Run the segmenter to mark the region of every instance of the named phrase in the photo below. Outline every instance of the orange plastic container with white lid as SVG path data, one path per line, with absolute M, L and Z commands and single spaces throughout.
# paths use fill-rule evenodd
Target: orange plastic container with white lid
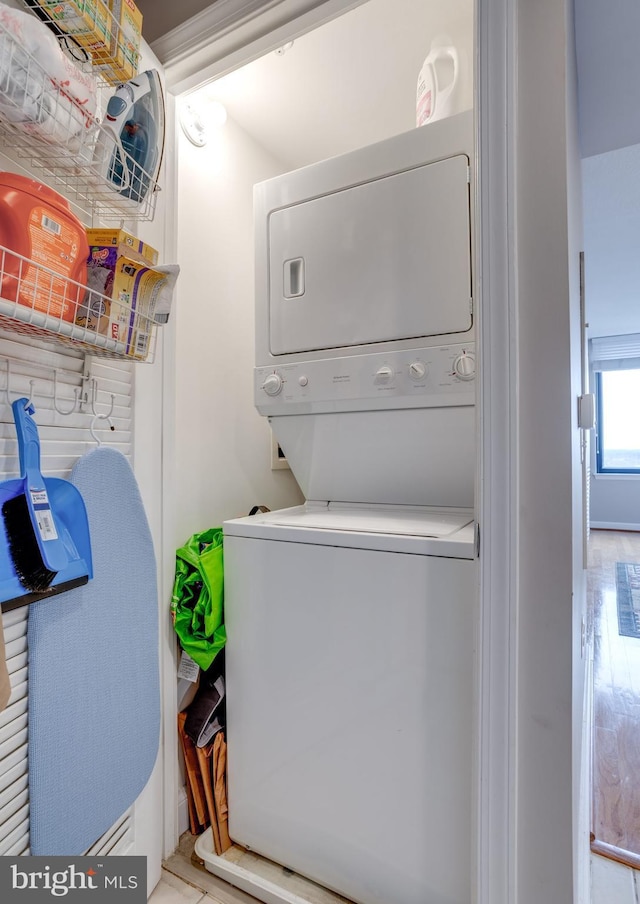
M 74 322 L 77 307 L 84 300 L 89 250 L 84 226 L 71 210 L 66 199 L 54 190 L 38 181 L 10 172 L 0 172 L 0 294 L 2 298 L 62 320 Z M 82 287 L 73 284 L 81 283 Z

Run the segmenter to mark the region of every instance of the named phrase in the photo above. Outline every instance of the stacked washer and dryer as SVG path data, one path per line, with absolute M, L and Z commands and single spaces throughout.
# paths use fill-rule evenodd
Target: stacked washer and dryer
M 464 113 L 256 186 L 256 406 L 268 419 L 307 500 L 302 506 L 225 523 L 229 831 L 235 841 L 361 904 L 469 904 L 471 897 L 474 648 L 477 613 L 475 504 L 475 367 L 472 289 L 473 114 Z

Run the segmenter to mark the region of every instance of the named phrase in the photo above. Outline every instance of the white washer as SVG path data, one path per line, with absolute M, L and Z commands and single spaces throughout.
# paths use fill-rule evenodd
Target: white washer
M 464 904 L 470 903 L 472 715 L 476 580 L 473 516 L 470 511 L 440 511 L 377 506 L 311 505 L 225 522 L 225 571 L 233 575 L 226 596 L 230 835 L 236 841 L 362 904 L 424 904 L 428 901 Z

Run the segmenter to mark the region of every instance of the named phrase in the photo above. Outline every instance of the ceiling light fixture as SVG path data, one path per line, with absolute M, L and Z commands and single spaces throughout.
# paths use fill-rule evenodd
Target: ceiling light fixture
M 191 143 L 198 147 L 202 147 L 206 145 L 208 138 L 206 127 L 199 113 L 191 103 L 185 102 L 181 106 L 180 115 L 179 117 L 181 126 L 184 133 Z
M 227 110 L 221 102 L 197 99 L 197 101 L 184 100 L 181 105 L 179 118 L 182 130 L 191 143 L 198 147 L 202 147 L 206 145 L 212 131 L 223 126 L 227 119 Z

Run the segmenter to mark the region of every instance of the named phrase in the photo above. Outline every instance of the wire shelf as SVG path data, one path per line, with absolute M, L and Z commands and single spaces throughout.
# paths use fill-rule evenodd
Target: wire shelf
M 128 80 L 137 74 L 140 57 L 141 14 L 135 15 L 127 7 L 125 0 L 108 3 L 101 0 L 85 0 L 62 3 L 58 0 L 23 0 L 24 5 L 39 16 L 46 15 L 52 30 L 57 34 L 66 36 L 76 47 L 78 53 L 87 57 L 100 76 L 112 86 Z
M 95 114 L 51 78 L 31 53 L 17 42 L 13 34 L 0 23 L 0 145 L 13 151 L 21 158 L 28 160 L 44 182 L 58 189 L 102 221 L 153 220 L 159 185 L 125 149 L 120 140 L 100 120 L 112 89 L 93 78 L 95 97 Z
M 155 356 L 157 324 L 153 316 L 153 297 L 146 308 L 131 306 L 137 302 L 123 295 L 113 298 L 59 274 L 47 267 L 0 246 L 0 325 L 12 332 L 57 342 L 99 357 L 152 363 Z

